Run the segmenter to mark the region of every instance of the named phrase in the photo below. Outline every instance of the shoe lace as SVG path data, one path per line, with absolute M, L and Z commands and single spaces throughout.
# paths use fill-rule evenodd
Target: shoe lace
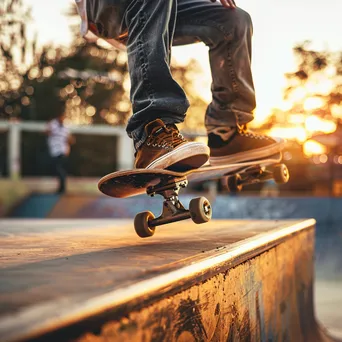
M 237 125 L 237 131 L 239 134 L 239 135 L 248 137 L 249 138 L 270 140 L 271 138 L 266 135 L 260 134 L 261 133 L 256 133 L 247 129 L 247 125 L 245 124 L 243 125 Z
M 152 134 L 149 135 L 146 142 L 147 146 L 157 147 L 166 149 L 167 150 L 171 150 L 176 146 L 185 141 L 185 139 L 183 136 L 174 125 L 167 125 L 169 126 L 164 125 L 157 130 Z

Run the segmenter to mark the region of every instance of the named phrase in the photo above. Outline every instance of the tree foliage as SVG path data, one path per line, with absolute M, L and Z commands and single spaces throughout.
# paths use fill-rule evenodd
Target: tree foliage
M 341 121 L 342 117 L 342 52 L 335 53 L 328 51 L 315 51 L 310 48 L 311 42 L 307 41 L 293 48 L 298 64 L 297 70 L 291 73 L 286 74 L 288 85 L 284 93 L 284 98 L 293 104 L 289 111 L 311 115 L 313 114 L 328 119 L 335 121 Z
M 129 100 L 124 85 L 128 76 L 127 65 L 123 52 L 109 50 L 94 43 L 88 44 L 76 36 L 73 45 L 69 48 L 57 48 L 53 46 L 45 46 L 38 52 L 35 40 L 30 41 L 25 34 L 27 22 L 29 18 L 29 10 L 25 11 L 25 16 L 19 14 L 19 8 L 24 9 L 21 1 L 11 0 L 6 9 L 6 16 L 1 19 L 1 27 L 0 45 L 2 56 L 2 61 L 0 77 L 0 118 L 17 118 L 27 120 L 41 120 L 46 121 L 59 114 L 65 107 L 69 120 L 76 124 L 103 123 L 109 123 L 122 124 L 130 111 L 129 106 L 123 104 Z M 25 61 L 32 61 L 25 65 Z
M 0 95 L 0 118 L 12 116 L 17 116 L 20 112 L 22 104 L 21 99 L 23 96 L 21 86 L 24 80 L 25 74 L 23 66 L 31 53 L 34 56 L 36 47 L 35 41 L 28 42 L 26 32 L 27 24 L 30 20 L 30 10 L 24 6 L 21 0 L 5 0 L 0 6 Z
M 6 14 L 0 21 L 0 46 L 3 59 L 3 65 L 0 74 L 0 118 L 15 118 L 27 120 L 37 120 L 46 121 L 57 115 L 65 108 L 69 121 L 76 124 L 105 123 L 116 125 L 125 125 L 131 113 L 131 108 L 129 100 L 129 81 L 126 52 L 115 50 L 107 44 L 88 43 L 79 37 L 78 29 L 72 24 L 76 21 L 70 20 L 74 37 L 74 41 L 71 47 L 65 48 L 50 46 L 45 46 L 38 50 L 36 40 L 29 40 L 26 34 L 26 27 L 30 17 L 30 10 L 25 8 L 21 0 L 9 0 L 4 10 Z M 198 66 L 193 60 L 188 66 L 173 66 L 173 72 L 177 80 L 185 89 L 192 104 L 192 108 L 184 126 L 188 128 L 194 128 L 203 124 L 205 105 L 203 101 L 193 90 L 191 84 Z M 65 14 L 73 19 L 78 15 L 73 5 Z

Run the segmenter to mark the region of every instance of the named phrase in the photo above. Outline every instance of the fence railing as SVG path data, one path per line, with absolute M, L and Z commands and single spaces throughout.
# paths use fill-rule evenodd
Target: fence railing
M 8 174 L 11 179 L 17 179 L 21 177 L 21 132 L 25 131 L 30 132 L 45 132 L 47 127 L 47 123 L 41 122 L 26 122 L 8 121 L 0 120 L 0 131 L 7 131 L 7 149 L 8 147 L 7 156 Z M 71 133 L 80 134 L 95 135 L 116 136 L 118 140 L 117 147 L 117 167 L 119 170 L 133 168 L 134 150 L 132 140 L 128 137 L 124 127 L 115 127 L 104 125 L 84 125 L 80 126 L 72 125 L 67 125 Z

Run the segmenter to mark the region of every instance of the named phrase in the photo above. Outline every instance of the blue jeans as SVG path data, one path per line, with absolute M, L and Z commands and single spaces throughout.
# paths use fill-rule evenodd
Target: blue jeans
M 52 160 L 52 161 L 55 174 L 58 178 L 59 184 L 57 192 L 60 193 L 64 193 L 66 189 L 66 184 L 67 172 L 66 168 L 67 160 L 67 156 L 62 154 L 51 158 L 53 159 Z
M 247 123 L 253 119 L 252 111 L 255 107 L 255 94 L 251 70 L 251 49 L 252 23 L 249 14 L 238 8 L 234 10 L 225 8 L 218 2 L 213 3 L 209 0 L 88 0 L 88 16 L 96 25 L 103 37 L 114 38 L 128 30 L 128 36 L 126 41 L 128 56 L 128 63 L 131 81 L 131 90 L 130 97 L 133 108 L 133 114 L 128 123 L 127 132 L 134 141 L 135 147 L 139 148 L 146 139 L 144 126 L 158 117 L 168 124 L 183 122 L 189 103 L 183 90 L 172 77 L 169 66 L 172 46 L 192 43 L 202 41 L 209 47 L 209 55 L 212 77 L 212 100 L 207 109 L 205 120 L 206 126 L 234 126 Z

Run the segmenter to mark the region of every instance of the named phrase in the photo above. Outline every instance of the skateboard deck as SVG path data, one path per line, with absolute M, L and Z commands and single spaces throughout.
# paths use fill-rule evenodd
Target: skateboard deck
M 281 154 L 278 154 L 269 158 L 248 162 L 224 165 L 214 166 L 207 165 L 200 168 L 184 172 L 177 172 L 161 169 L 138 169 L 114 172 L 107 175 L 100 179 L 98 186 L 100 191 L 111 197 L 124 198 L 130 197 L 146 193 L 146 190 L 150 187 L 156 187 L 160 184 L 166 184 L 170 182 L 186 179 L 191 182 L 198 182 L 207 180 L 216 179 L 242 172 L 252 167 L 266 167 L 270 165 L 276 164 L 281 161 Z
M 207 180 L 224 178 L 227 182 L 227 188 L 232 192 L 237 192 L 241 190 L 243 185 L 251 184 L 273 179 L 278 183 L 286 183 L 289 178 L 288 170 L 284 164 L 279 164 L 282 158 L 281 152 L 277 154 L 264 159 L 240 163 L 215 166 L 206 165 L 200 168 L 184 172 L 177 172 L 160 169 L 140 169 L 120 171 L 109 174 L 100 179 L 98 186 L 100 191 L 107 195 L 112 197 L 123 198 L 131 197 L 145 193 L 151 196 L 158 194 L 164 197 L 162 212 L 159 217 L 155 218 L 154 214 L 148 211 L 137 214 L 134 221 L 134 226 L 137 234 L 141 237 L 148 237 L 153 235 L 157 226 L 190 218 L 197 224 L 208 222 L 212 214 L 212 209 L 209 201 L 204 197 L 195 198 L 191 200 L 188 209 L 183 206 L 178 197 L 179 191 L 187 186 L 188 182 L 198 182 Z

